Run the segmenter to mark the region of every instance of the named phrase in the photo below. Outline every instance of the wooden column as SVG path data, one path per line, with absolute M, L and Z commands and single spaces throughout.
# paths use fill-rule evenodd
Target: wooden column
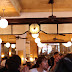
M 26 59 L 26 39 L 17 39 L 16 42 L 16 54 L 20 56 L 22 64 L 26 62 L 25 57 Z M 26 38 L 26 34 L 22 35 L 18 35 L 21 36 L 19 37 Z

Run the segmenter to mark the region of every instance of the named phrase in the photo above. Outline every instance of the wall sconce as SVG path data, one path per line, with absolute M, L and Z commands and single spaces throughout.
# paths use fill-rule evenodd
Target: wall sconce
M 9 51 L 9 55 L 11 58 L 11 51 Z
M 30 32 L 33 34 L 37 34 L 40 30 L 39 25 L 37 24 L 31 24 L 30 27 Z
M 2 53 L 1 58 L 4 58 L 5 55 L 3 54 Z

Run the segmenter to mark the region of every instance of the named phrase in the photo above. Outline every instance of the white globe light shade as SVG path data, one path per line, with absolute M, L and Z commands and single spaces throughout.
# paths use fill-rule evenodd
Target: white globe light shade
M 69 47 L 71 46 L 71 42 L 70 41 L 68 42 L 67 43 Z
M 70 47 L 71 46 L 71 42 L 70 41 L 66 43 L 61 43 L 66 47 Z
M 38 34 L 32 34 L 33 39 L 34 38 L 36 38 L 40 35 Z
M 6 44 L 7 49 L 8 48 L 10 47 L 10 43 L 8 41 Z
M 42 43 L 41 42 L 36 45 L 39 47 L 43 47 Z
M 0 45 L 2 43 L 2 39 L 0 37 Z
M 68 47 L 68 43 L 61 43 L 66 47 Z
M 37 43 L 41 42 L 40 41 L 40 38 L 36 38 L 35 41 Z
M 14 48 L 16 47 L 15 44 L 11 44 L 11 47 Z
M 8 21 L 5 19 L 1 19 L 0 22 L 0 27 L 2 28 L 6 28 L 8 25 Z
M 42 43 L 42 46 L 44 46 L 46 45 Z

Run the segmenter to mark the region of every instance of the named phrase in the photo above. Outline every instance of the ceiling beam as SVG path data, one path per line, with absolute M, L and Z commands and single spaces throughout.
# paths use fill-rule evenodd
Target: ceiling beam
M 21 9 L 22 9 L 20 4 L 18 0 L 10 0 L 10 1 L 16 10 L 16 11 L 20 16 L 20 13 Z
M 62 17 L 60 18 L 56 18 L 55 22 L 54 20 L 50 20 L 49 18 L 19 18 L 15 19 L 17 18 L 13 19 L 7 19 L 10 26 L 11 25 L 15 25 L 28 24 L 36 23 L 41 24 L 65 24 L 63 23 L 67 24 L 65 23 L 71 23 L 72 25 L 72 17 L 64 17 L 66 18 Z

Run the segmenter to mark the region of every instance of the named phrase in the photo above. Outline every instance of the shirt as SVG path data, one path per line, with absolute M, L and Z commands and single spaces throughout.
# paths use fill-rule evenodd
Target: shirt
M 29 72 L 38 72 L 37 68 L 33 68 L 32 70 L 31 68 Z M 48 72 L 44 70 L 43 70 L 43 72 Z
M 1 66 L 4 66 L 5 67 L 6 60 L 4 60 L 1 62 Z

